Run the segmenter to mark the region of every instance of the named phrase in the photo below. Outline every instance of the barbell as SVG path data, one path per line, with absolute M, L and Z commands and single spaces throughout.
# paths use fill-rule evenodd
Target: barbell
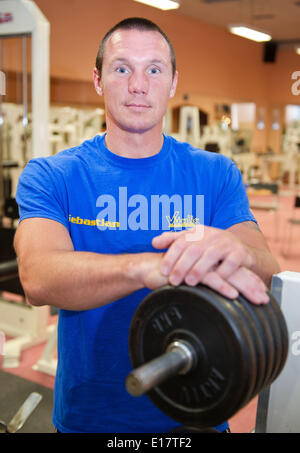
M 13 259 L 4 262 L 0 262 L 0 281 L 5 281 L 14 278 L 18 276 L 18 263 L 17 259 Z
M 280 374 L 286 361 L 288 352 L 288 334 L 285 320 L 278 304 L 272 294 L 268 291 L 269 303 L 262 305 L 253 305 L 240 294 L 236 300 L 228 299 L 211 289 L 202 285 L 191 287 L 183 285 L 177 287 L 166 286 L 150 293 L 138 306 L 131 323 L 129 335 L 129 350 L 133 371 L 127 376 L 126 383 L 127 392 L 136 397 L 146 393 L 149 398 L 163 413 L 186 426 L 201 429 L 216 426 L 227 420 L 243 407 L 265 387 L 270 385 Z

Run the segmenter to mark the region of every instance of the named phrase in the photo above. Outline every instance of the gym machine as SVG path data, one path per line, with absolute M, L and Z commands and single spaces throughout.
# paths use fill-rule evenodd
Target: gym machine
M 14 223 L 18 218 L 18 209 L 14 197 L 18 176 L 30 158 L 49 155 L 49 134 L 48 130 L 49 98 L 49 23 L 34 3 L 30 0 L 1 0 L 0 5 L 0 17 L 2 18 L 0 30 L 0 64 L 6 83 L 6 90 L 2 94 L 9 94 L 11 89 L 10 76 L 18 63 L 22 61 L 22 71 L 17 73 L 15 78 L 17 83 L 21 81 L 16 90 L 21 94 L 22 104 L 5 106 L 0 95 L 0 259 L 0 268 L 3 272 L 0 282 L 0 331 L 7 337 L 14 337 L 6 341 L 2 367 L 18 367 L 20 354 L 24 349 L 48 340 L 56 326 L 48 326 L 49 307 L 33 307 L 26 304 L 23 290 L 17 273 L 13 275 L 4 275 L 8 263 L 12 264 L 16 259 L 13 247 L 13 240 L 15 232 Z M 14 142 L 7 143 L 6 137 L 7 126 L 6 121 L 8 116 L 21 116 L 19 123 L 20 128 L 19 133 L 22 137 L 22 146 L 18 149 L 14 149 Z M 21 56 L 17 55 L 17 62 L 8 61 L 8 56 L 12 54 L 7 52 L 11 43 L 21 49 Z M 30 52 L 28 44 L 31 39 L 31 68 L 28 67 Z M 28 83 L 29 73 L 31 73 L 31 92 Z
M 199 147 L 200 145 L 200 119 L 199 108 L 196 106 L 184 105 L 179 108 L 179 118 L 178 133 L 174 133 L 172 130 L 173 125 L 172 114 L 172 110 L 170 107 L 167 111 L 164 117 L 163 128 L 165 133 L 172 136 L 177 140 L 190 143 L 192 146 Z
M 173 113 L 171 108 L 168 109 L 164 117 L 163 126 L 163 131 L 177 140 L 190 143 L 193 146 L 202 149 L 214 152 L 218 152 L 232 159 L 232 153 L 231 149 L 232 145 L 232 134 L 229 129 L 224 131 L 218 124 L 211 126 L 205 125 L 200 133 L 200 115 L 198 106 L 184 105 L 179 108 L 179 118 L 178 133 L 173 133 L 173 119 L 172 117 Z
M 35 409 L 39 404 L 42 399 L 42 395 L 36 392 L 32 392 L 26 399 L 22 405 L 14 416 L 9 423 L 0 420 L 0 433 L 15 433 L 19 431 Z
M 0 34 L 0 69 L 6 74 L 6 95 L 13 91 L 13 86 L 10 82 L 10 78 L 15 79 L 17 85 L 16 92 L 22 92 L 17 106 L 8 105 L 9 112 L 5 112 L 2 98 L 0 98 L 0 219 L 4 214 L 5 200 L 13 197 L 12 193 L 16 187 L 16 182 L 6 182 L 6 196 L 4 200 L 4 171 L 9 181 L 9 171 L 13 168 L 23 168 L 31 157 L 49 156 L 49 134 L 48 130 L 49 114 L 49 24 L 32 0 L 1 0 L 0 5 L 0 15 L 3 19 L 1 23 Z M 19 133 L 22 137 L 22 149 L 11 149 L 7 152 L 8 147 L 6 140 L 7 116 L 13 115 L 21 116 L 19 122 L 21 129 Z M 20 55 L 17 55 L 16 61 L 12 61 L 10 53 L 21 47 Z M 14 78 L 12 74 L 17 66 L 22 61 L 22 71 L 16 71 Z M 31 72 L 31 93 L 29 89 L 28 78 Z M 28 149 L 28 139 L 30 135 L 31 141 L 31 149 Z M 31 53 L 31 69 L 27 66 Z M 31 49 L 27 48 L 29 39 L 31 39 Z
M 48 341 L 56 330 L 56 325 L 49 325 L 49 307 L 34 307 L 27 304 L 25 300 L 25 295 L 18 276 L 18 265 L 16 257 L 12 247 L 13 239 L 15 232 L 14 228 L 1 228 L 1 234 L 2 240 L 0 251 L 0 331 L 7 339 L 5 343 L 5 352 L 2 363 L 3 368 L 13 368 L 19 365 L 20 356 L 23 350 L 33 346 Z M 38 364 L 36 364 L 36 369 L 40 370 Z
M 285 271 L 273 276 L 271 290 L 279 304 L 287 324 L 289 340 L 289 351 L 286 363 L 281 374 L 271 386 L 264 389 L 259 396 L 255 432 L 260 433 L 300 433 L 299 401 L 300 403 L 300 387 L 299 383 L 300 369 L 300 308 L 299 303 L 300 273 L 288 271 Z

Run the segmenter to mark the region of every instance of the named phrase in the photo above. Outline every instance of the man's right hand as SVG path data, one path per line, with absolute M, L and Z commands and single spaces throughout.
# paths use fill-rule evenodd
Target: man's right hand
M 149 289 L 154 290 L 169 284 L 168 276 L 164 276 L 161 272 L 161 264 L 164 254 L 165 253 L 144 253 L 141 261 L 140 272 L 140 278 L 143 286 Z

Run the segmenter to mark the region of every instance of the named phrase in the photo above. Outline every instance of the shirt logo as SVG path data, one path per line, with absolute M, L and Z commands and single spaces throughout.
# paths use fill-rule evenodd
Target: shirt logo
M 200 224 L 199 217 L 194 219 L 192 215 L 189 215 L 185 218 L 181 218 L 180 214 L 179 216 L 179 211 L 176 211 L 171 219 L 170 216 L 166 216 L 166 218 L 170 228 L 190 227 L 192 227 Z

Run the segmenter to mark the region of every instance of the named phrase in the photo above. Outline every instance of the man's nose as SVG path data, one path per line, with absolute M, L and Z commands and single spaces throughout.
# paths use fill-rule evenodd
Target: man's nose
M 149 82 L 147 77 L 145 73 L 144 72 L 134 71 L 131 76 L 129 80 L 129 82 L 128 89 L 130 93 L 135 94 L 147 94 L 148 92 L 149 86 Z

